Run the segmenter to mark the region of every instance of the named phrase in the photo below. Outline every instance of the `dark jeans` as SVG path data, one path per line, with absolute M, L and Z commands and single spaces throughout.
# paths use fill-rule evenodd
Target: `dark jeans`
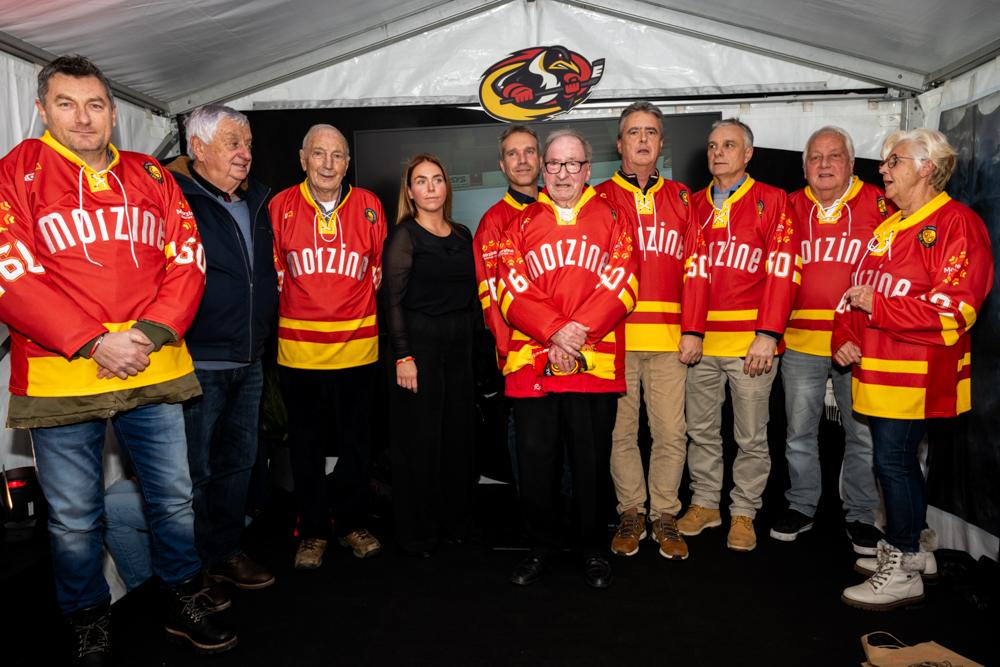
M 406 312 L 410 348 L 417 367 L 418 392 L 414 394 L 397 386 L 392 387 L 393 433 L 390 449 L 395 533 L 401 548 L 412 551 L 425 551 L 433 549 L 441 537 L 466 538 L 470 529 L 472 497 L 477 479 L 475 473 L 474 390 L 472 368 L 472 328 L 469 313 L 461 312 L 434 318 L 411 312 Z
M 252 469 L 258 453 L 259 413 L 263 380 L 261 362 L 234 369 L 218 370 L 195 369 L 204 394 L 184 404 L 184 415 L 188 446 L 188 459 L 193 487 L 196 547 L 205 564 L 214 564 L 239 552 L 242 533 L 245 525 L 246 501 Z
M 366 526 L 370 495 L 370 419 L 372 409 L 376 364 L 367 364 L 362 366 L 335 370 L 311 370 L 279 367 L 279 374 L 287 411 L 290 442 L 290 454 L 297 506 L 300 520 L 299 535 L 304 538 L 328 538 L 330 531 L 330 512 L 332 506 L 336 535 L 344 536 Z M 337 459 L 328 493 L 325 467 L 329 443 L 336 443 Z
M 874 417 L 868 417 L 874 446 L 874 462 L 877 476 L 883 491 L 887 523 L 886 539 L 891 545 L 904 552 L 917 552 L 919 548 L 919 537 L 926 520 L 927 500 L 925 480 L 918 459 L 918 447 L 927 429 L 926 420 L 908 420 Z
M 586 552 L 606 550 L 611 478 L 610 473 L 611 443 L 617 408 L 617 393 L 554 393 L 543 397 L 512 399 L 517 435 L 517 458 L 520 486 L 520 501 L 525 527 L 533 548 L 552 550 L 562 546 L 562 518 L 565 502 L 562 487 L 564 476 L 563 455 L 567 455 L 572 481 L 572 509 L 575 532 L 573 544 Z
M 49 507 L 48 527 L 57 602 L 63 613 L 70 613 L 109 601 L 110 593 L 102 570 L 105 500 L 102 469 L 102 456 L 108 421 L 99 419 L 69 425 L 30 429 L 38 478 Z M 152 569 L 165 585 L 172 586 L 185 582 L 197 574 L 202 566 L 194 545 L 191 484 L 186 458 L 181 405 L 160 403 L 140 406 L 109 418 L 117 439 L 132 461 L 145 504 L 145 514 L 152 536 Z

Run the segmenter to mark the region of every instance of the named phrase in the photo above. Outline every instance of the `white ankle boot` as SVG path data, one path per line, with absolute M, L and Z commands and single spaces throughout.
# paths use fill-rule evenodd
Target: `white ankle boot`
M 869 579 L 862 583 L 843 590 L 842 601 L 851 606 L 867 610 L 882 611 L 920 601 L 924 597 L 923 584 L 920 574 L 924 553 L 904 553 L 883 540 L 878 543 L 875 571 Z
M 919 570 L 925 583 L 932 583 L 936 581 L 938 576 L 938 569 L 934 552 L 937 547 L 937 535 L 931 528 L 926 528 L 921 531 L 919 543 L 919 553 L 915 554 L 914 563 L 919 566 Z M 858 558 L 854 566 L 854 570 L 867 577 L 873 575 L 877 568 L 877 558 Z

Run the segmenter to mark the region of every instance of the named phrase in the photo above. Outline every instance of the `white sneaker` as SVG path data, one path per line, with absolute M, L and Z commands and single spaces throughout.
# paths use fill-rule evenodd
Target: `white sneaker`
M 924 597 L 923 583 L 920 574 L 920 553 L 904 553 L 882 540 L 878 545 L 876 569 L 870 578 L 862 583 L 845 589 L 842 594 L 842 601 L 851 606 L 867 610 L 883 611 L 921 601 Z

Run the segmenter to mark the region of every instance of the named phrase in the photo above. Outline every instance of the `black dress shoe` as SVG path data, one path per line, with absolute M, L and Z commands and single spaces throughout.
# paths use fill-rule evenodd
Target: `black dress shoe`
M 215 581 L 226 581 L 242 589 L 259 589 L 271 586 L 275 581 L 275 577 L 263 566 L 250 559 L 245 553 L 240 552 L 228 558 L 209 569 L 208 576 Z
M 538 580 L 544 573 L 546 569 L 546 557 L 542 552 L 536 551 L 532 551 L 529 555 L 518 564 L 510 578 L 511 583 L 518 585 L 525 586 L 532 584 Z
M 597 555 L 590 555 L 584 558 L 584 576 L 587 584 L 592 587 L 601 589 L 609 587 L 613 579 L 612 569 L 609 560 L 603 556 Z

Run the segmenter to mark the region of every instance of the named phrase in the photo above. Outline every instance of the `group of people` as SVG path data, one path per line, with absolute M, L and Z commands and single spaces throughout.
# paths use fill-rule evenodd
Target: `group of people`
M 970 409 L 970 327 L 993 281 L 993 258 L 983 220 L 944 193 L 956 156 L 941 133 L 929 130 L 895 132 L 882 145 L 884 191 L 853 176 L 854 144 L 844 130 L 825 126 L 811 136 L 802 155 L 807 187 L 788 195 L 749 176 L 754 134 L 736 118 L 716 122 L 706 143 L 711 185 L 696 193 L 658 173 L 664 122 L 657 106 L 637 101 L 622 112 L 617 133 L 622 165 L 610 180 L 592 187 L 590 143 L 571 129 L 555 129 L 542 144 L 529 126 L 508 126 L 499 137 L 499 165 L 510 188 L 482 218 L 475 234 L 451 218 L 452 188 L 445 166 L 435 155 L 416 154 L 403 169 L 393 233 L 375 195 L 344 180 L 351 155 L 345 135 L 328 124 L 310 128 L 299 151 L 304 181 L 275 195 L 249 177 L 253 139 L 246 116 L 223 105 L 202 106 L 187 117 L 188 154 L 165 164 L 110 144 L 116 109 L 106 78 L 88 59 L 58 57 L 39 73 L 37 109 L 47 130 L 41 139 L 26 139 L 0 162 L 0 315 L 12 336 L 9 426 L 30 429 L 39 480 L 47 500 L 57 601 L 75 631 L 78 664 L 110 664 L 110 593 L 100 567 L 105 506 L 101 461 L 107 423 L 130 461 L 150 536 L 151 568 L 164 588 L 166 630 L 204 653 L 228 650 L 238 637 L 215 613 L 232 605 L 224 582 L 248 590 L 271 586 L 276 577 L 241 548 L 250 473 L 256 458 L 265 344 L 276 337 L 279 380 L 286 407 L 299 536 L 294 569 L 320 568 L 331 538 L 360 558 L 377 555 L 383 544 L 369 529 L 370 432 L 379 358 L 379 325 L 387 332 L 396 385 L 391 393 L 391 456 L 395 538 L 404 552 L 426 558 L 443 541 L 464 542 L 471 533 L 475 484 L 473 338 L 484 323 L 493 335 L 515 426 L 514 460 L 521 514 L 532 549 L 509 577 L 514 584 L 530 585 L 544 575 L 569 539 L 592 588 L 612 585 L 611 554 L 632 557 L 649 534 L 665 559 L 688 559 L 686 538 L 722 524 L 722 406 L 729 385 L 736 443 L 727 546 L 749 552 L 757 543 L 754 521 L 770 469 L 766 430 L 771 386 L 781 363 L 787 410 L 788 507 L 769 530 L 772 537 L 789 542 L 811 527 L 821 491 L 817 432 L 830 375 L 846 433 L 842 488 L 847 530 L 868 579 L 842 593 L 847 604 L 878 610 L 919 600 L 936 564 L 922 541 L 927 502 L 917 451 L 929 418 L 953 416 Z M 653 442 L 646 474 L 637 443 L 641 397 Z M 605 504 L 613 482 L 619 522 L 609 547 Z M 687 464 L 693 499 L 682 515 L 678 489 Z M 884 536 L 874 527 L 881 486 L 887 527 Z M 332 442 L 339 455 L 328 484 L 325 459 Z M 376 298 L 380 291 L 386 320 L 378 321 Z

